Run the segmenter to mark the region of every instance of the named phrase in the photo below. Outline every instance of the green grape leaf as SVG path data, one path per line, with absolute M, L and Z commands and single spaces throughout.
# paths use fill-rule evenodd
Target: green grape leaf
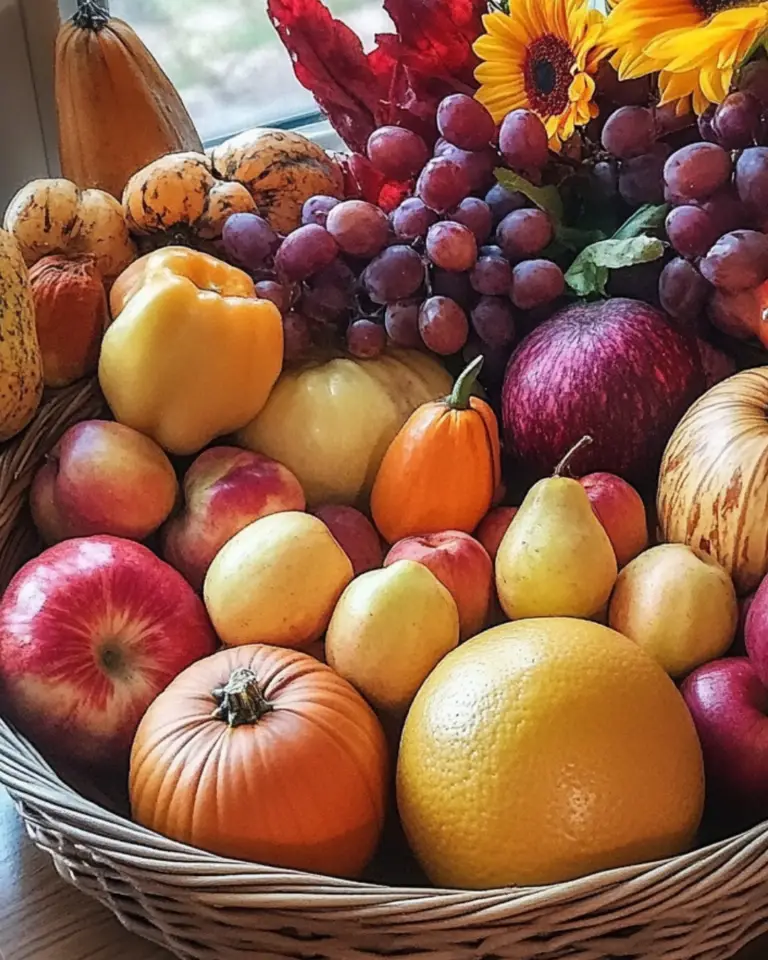
M 605 287 L 611 269 L 618 269 L 658 259 L 664 254 L 665 245 L 661 240 L 645 236 L 636 236 L 625 239 L 612 238 L 592 244 L 580 252 L 564 276 L 568 285 L 578 296 L 587 296 L 594 293 L 605 295 Z
M 656 230 L 663 227 L 668 212 L 670 208 L 669 204 L 654 205 L 646 204 L 634 212 L 615 232 L 612 239 L 623 240 L 641 236 L 646 232 Z
M 531 183 L 521 176 L 509 170 L 502 168 L 496 168 L 494 173 L 498 182 L 506 189 L 511 192 L 521 192 L 538 207 L 548 213 L 556 224 L 561 223 L 563 216 L 563 205 L 559 192 L 556 187 L 551 185 L 542 187 L 538 187 Z

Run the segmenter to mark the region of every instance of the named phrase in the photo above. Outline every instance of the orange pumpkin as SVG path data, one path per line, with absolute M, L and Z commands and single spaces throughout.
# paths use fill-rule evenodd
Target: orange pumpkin
M 499 431 L 495 415 L 487 402 L 471 395 L 483 361 L 479 356 L 468 366 L 457 380 L 450 397 L 422 404 L 408 419 L 387 450 L 375 479 L 371 499 L 372 517 L 381 533 L 390 544 L 407 536 L 435 533 L 451 529 L 471 533 L 489 509 L 501 476 Z
M 226 648 L 190 666 L 175 679 L 148 709 L 137 731 L 131 756 L 130 795 L 133 819 L 163 835 L 222 856 L 343 877 L 358 877 L 376 849 L 384 820 L 388 772 L 387 749 L 383 730 L 372 710 L 350 684 L 311 655 L 263 644 Z

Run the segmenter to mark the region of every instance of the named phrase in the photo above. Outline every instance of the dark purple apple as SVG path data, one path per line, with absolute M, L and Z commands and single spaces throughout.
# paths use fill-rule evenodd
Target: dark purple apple
M 710 662 L 696 669 L 682 684 L 682 693 L 690 711 L 702 746 L 708 799 L 712 806 L 721 808 L 734 818 L 768 818 L 768 692 L 747 657 L 731 657 Z
M 533 478 L 550 474 L 564 455 L 586 434 L 593 442 L 579 450 L 568 467 L 576 476 L 594 472 L 611 472 L 639 486 L 654 479 L 666 442 L 687 408 L 706 388 L 700 352 L 692 335 L 678 328 L 660 311 L 638 300 L 617 298 L 593 303 L 567 306 L 535 329 L 520 344 L 509 359 L 502 395 L 503 428 L 509 453 Z

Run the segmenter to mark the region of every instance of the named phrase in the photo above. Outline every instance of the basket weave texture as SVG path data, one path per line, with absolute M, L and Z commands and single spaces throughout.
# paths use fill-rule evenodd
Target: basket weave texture
M 126 928 L 165 947 L 185 960 L 370 960 L 387 956 L 410 960 L 726 960 L 755 937 L 768 932 L 768 824 L 666 861 L 605 872 L 568 883 L 544 887 L 480 891 L 454 891 L 347 881 L 228 860 L 173 842 L 130 822 L 92 790 L 78 791 L 69 777 L 64 780 L 22 736 L 0 718 L 0 781 L 9 791 L 35 844 L 50 855 L 61 877 L 111 908 Z M 27 494 L 34 472 L 64 430 L 79 420 L 106 415 L 106 408 L 94 382 L 66 389 L 47 399 L 30 428 L 0 451 L 0 590 L 24 561 L 40 550 L 28 513 Z

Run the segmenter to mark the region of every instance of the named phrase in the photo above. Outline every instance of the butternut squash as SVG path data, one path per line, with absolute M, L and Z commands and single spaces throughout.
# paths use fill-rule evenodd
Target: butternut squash
M 100 0 L 79 0 L 74 16 L 60 27 L 55 49 L 55 81 L 61 167 L 64 176 L 83 188 L 99 188 L 119 199 L 130 176 L 148 163 L 168 153 L 186 150 L 202 151 L 201 139 L 178 93 L 147 48 L 128 24 L 109 15 Z

